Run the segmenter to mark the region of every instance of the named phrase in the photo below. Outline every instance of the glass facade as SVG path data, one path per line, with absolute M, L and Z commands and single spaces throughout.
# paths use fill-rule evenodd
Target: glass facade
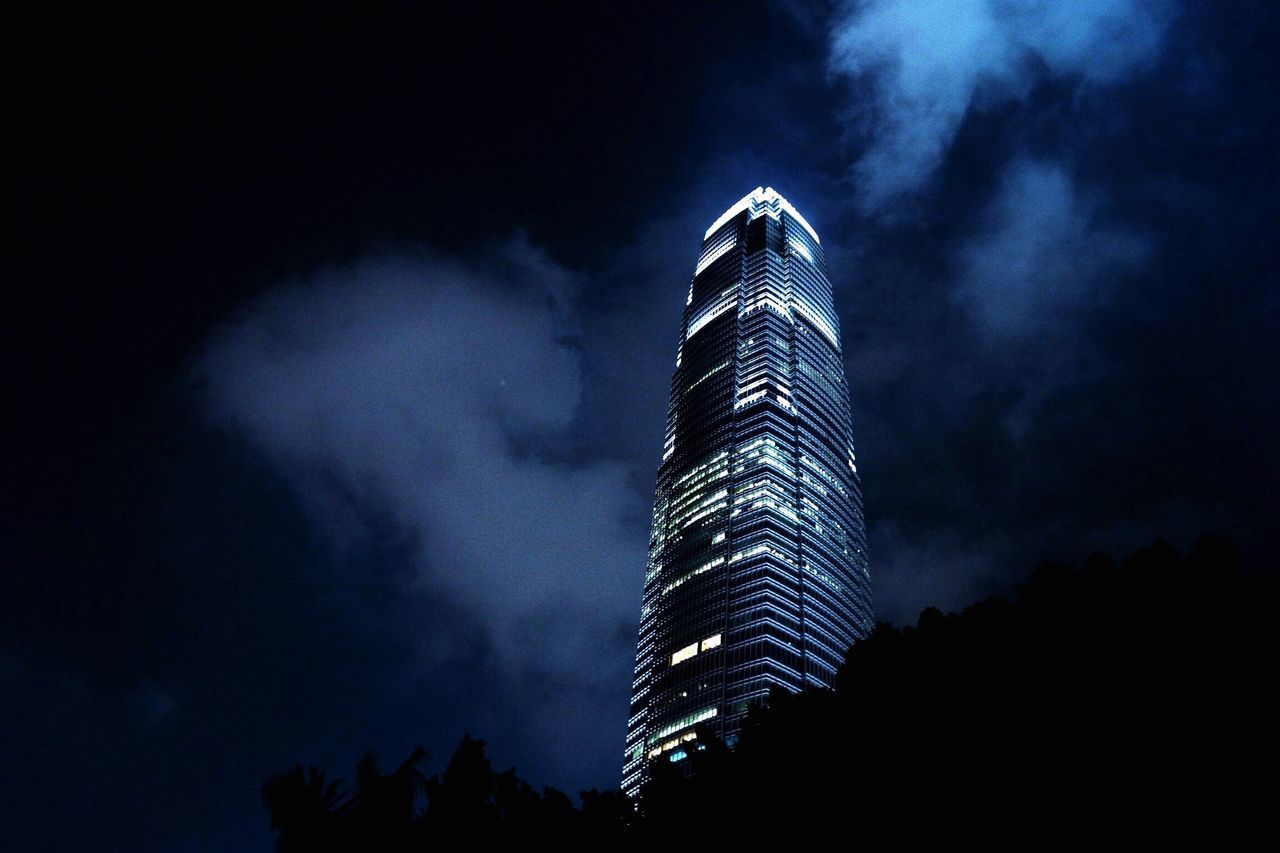
M 650 761 L 683 761 L 695 738 L 694 726 L 704 722 L 732 745 L 749 706 L 777 686 L 792 690 L 830 686 L 848 648 L 873 628 L 864 522 L 837 319 L 819 237 L 792 205 L 770 188 L 758 188 L 726 211 L 706 233 L 687 299 L 676 357 L 662 460 L 658 473 L 622 788 L 634 797 L 645 780 Z

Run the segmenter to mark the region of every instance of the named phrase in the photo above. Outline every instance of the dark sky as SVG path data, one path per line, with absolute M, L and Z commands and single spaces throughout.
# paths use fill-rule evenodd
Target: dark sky
M 880 619 L 902 623 L 930 603 L 953 609 L 1010 588 L 1043 557 L 1077 562 L 1095 548 L 1120 553 L 1162 536 L 1183 548 L 1203 529 L 1231 535 L 1259 567 L 1280 549 L 1280 286 L 1280 45 L 1275 4 L 1139 0 L 1012 2 L 875 0 L 851 4 L 360 5 L 331 15 L 308 3 L 266 12 L 57 12 L 11 22 L 5 62 L 11 257 L 2 332 L 6 408 L 0 582 L 0 796 L 6 849 L 269 850 L 271 840 L 257 791 L 268 775 L 301 760 L 343 776 L 368 746 L 391 765 L 422 742 L 438 770 L 464 731 L 486 738 L 496 764 L 568 791 L 617 785 L 654 482 L 681 309 L 703 229 L 756 185 L 773 185 L 802 211 L 823 238 L 841 316 Z

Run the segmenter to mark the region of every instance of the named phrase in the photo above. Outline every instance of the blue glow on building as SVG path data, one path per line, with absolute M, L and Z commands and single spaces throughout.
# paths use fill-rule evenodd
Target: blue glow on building
M 658 473 L 622 789 L 636 796 L 653 760 L 679 761 L 695 739 L 694 726 L 706 725 L 728 743 L 735 742 L 747 709 L 776 686 L 791 690 L 831 686 L 848 648 L 873 628 L 865 530 L 838 322 L 818 235 L 793 206 L 771 188 L 758 188 L 726 211 L 705 234 L 683 316 L 661 464 Z

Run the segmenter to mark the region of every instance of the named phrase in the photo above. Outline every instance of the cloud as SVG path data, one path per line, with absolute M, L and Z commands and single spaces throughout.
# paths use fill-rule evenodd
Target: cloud
M 1096 197 L 1075 187 L 1065 170 L 1058 164 L 1024 159 L 1013 164 L 1005 174 L 996 196 L 982 215 L 980 234 L 960 251 L 957 295 L 971 310 L 985 334 L 1000 337 L 1018 337 L 1032 334 L 1051 326 L 1069 325 L 1076 311 L 1100 306 L 1107 299 L 1107 289 L 1118 276 L 1137 269 L 1148 253 L 1147 244 L 1136 232 L 1102 218 Z
M 851 78 L 856 92 L 869 91 L 866 101 L 859 97 L 850 121 L 867 146 L 853 172 L 859 191 L 858 205 L 866 212 L 881 211 L 889 202 L 924 186 L 942 161 L 968 111 L 1024 99 L 1041 77 L 1074 78 L 1083 86 L 1118 83 L 1151 63 L 1160 53 L 1162 39 L 1175 10 L 1166 0 L 1098 0 L 1088 3 L 1053 0 L 1020 3 L 1015 0 L 870 0 L 866 2 L 845 2 L 836 15 L 831 30 L 830 68 L 834 74 Z
M 583 377 L 574 304 L 582 282 L 519 237 L 481 263 L 427 253 L 390 255 L 323 270 L 265 293 L 217 332 L 198 362 L 203 401 L 211 421 L 244 435 L 289 476 L 315 522 L 339 548 L 355 547 L 368 529 L 364 519 L 389 520 L 409 538 L 414 556 L 407 583 L 418 591 L 435 590 L 480 619 L 505 684 L 534 677 L 582 690 L 615 693 L 630 680 L 634 635 L 646 539 L 632 529 L 645 501 L 630 485 L 628 465 L 608 457 L 576 458 L 571 433 L 580 412 Z M 569 692 L 540 698 L 532 715 L 551 719 L 568 699 Z

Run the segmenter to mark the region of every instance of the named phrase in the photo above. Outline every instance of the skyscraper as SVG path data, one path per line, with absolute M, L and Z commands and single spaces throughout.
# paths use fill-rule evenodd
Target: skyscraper
M 623 779 L 624 792 L 636 795 L 652 761 L 682 761 L 696 744 L 695 726 L 702 722 L 733 744 L 749 706 L 777 686 L 792 690 L 830 686 L 848 648 L 873 627 L 864 522 L 838 324 L 819 237 L 797 210 L 771 188 L 759 188 L 728 209 L 706 232 L 687 298 L 672 384 L 663 455 L 658 474 Z

